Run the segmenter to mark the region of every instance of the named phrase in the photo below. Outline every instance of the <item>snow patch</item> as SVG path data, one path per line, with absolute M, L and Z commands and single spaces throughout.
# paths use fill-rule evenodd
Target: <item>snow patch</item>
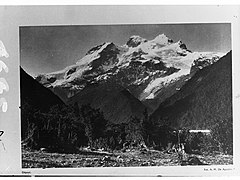
M 179 70 L 179 71 L 172 74 L 168 76 L 162 77 L 156 79 L 151 82 L 150 83 L 147 87 L 148 88 L 144 89 L 143 94 L 147 94 L 147 99 L 153 99 L 155 97 L 154 94 L 156 91 L 160 89 L 164 86 L 170 83 L 174 82 L 180 78 L 181 76 L 188 75 L 190 73 L 190 69 L 183 69 Z
M 154 95 L 155 94 L 151 93 L 144 99 L 154 99 Z

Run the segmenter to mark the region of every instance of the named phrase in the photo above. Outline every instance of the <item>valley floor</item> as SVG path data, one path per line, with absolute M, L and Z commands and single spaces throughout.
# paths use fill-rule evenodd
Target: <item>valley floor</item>
M 89 152 L 83 151 L 77 154 L 69 154 L 51 153 L 36 151 L 23 150 L 22 155 L 22 168 L 46 168 L 69 167 L 73 168 L 88 167 L 121 167 L 154 166 L 180 166 L 181 162 L 179 161 L 177 153 L 172 153 L 170 154 L 165 152 L 153 150 L 144 151 L 138 150 L 127 150 L 126 152 L 116 151 L 112 153 L 106 152 Z M 209 165 L 233 165 L 233 155 L 225 155 L 218 153 L 208 155 L 187 155 L 191 157 L 196 157 L 203 163 Z

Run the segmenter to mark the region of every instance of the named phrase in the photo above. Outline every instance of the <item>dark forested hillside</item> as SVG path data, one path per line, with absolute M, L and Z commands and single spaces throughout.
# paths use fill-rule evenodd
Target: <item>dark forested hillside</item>
M 22 107 L 23 103 L 27 103 L 32 106 L 32 107 L 42 111 L 48 111 L 51 106 L 59 104 L 60 105 L 64 104 L 60 99 L 59 97 L 55 95 L 52 91 L 47 88 L 46 88 L 35 80 L 29 75 L 20 67 L 20 91 L 21 101 L 21 105 Z
M 21 137 L 23 142 L 29 146 L 36 146 L 56 142 L 53 135 L 51 131 L 47 130 L 50 126 L 52 129 L 52 124 L 56 124 L 55 120 L 51 117 L 49 118 L 53 119 L 51 125 L 46 117 L 43 118 L 43 115 L 49 113 L 53 107 L 58 106 L 64 107 L 65 105 L 52 91 L 46 88 L 35 80 L 29 75 L 20 67 L 20 83 L 21 113 Z M 48 127 L 44 127 L 44 121 L 48 123 Z
M 197 72 L 181 89 L 178 93 L 169 98 L 159 106 L 157 110 L 152 114 L 151 118 L 161 121 L 161 120 L 166 119 L 170 122 L 172 126 L 177 127 L 202 128 L 209 128 L 217 122 L 222 121 L 231 121 L 232 117 L 232 72 L 231 68 L 232 68 L 231 52 L 225 56 L 221 58 L 218 62 Z
M 221 143 L 232 144 L 232 56 L 230 51 L 228 54 L 223 57 L 217 62 L 210 66 L 203 69 L 199 71 L 182 87 L 180 91 L 171 97 L 161 104 L 155 112 L 151 116 L 152 121 L 157 121 L 163 124 L 166 123 L 170 124 L 170 126 L 177 128 L 204 129 L 212 130 L 215 136 Z

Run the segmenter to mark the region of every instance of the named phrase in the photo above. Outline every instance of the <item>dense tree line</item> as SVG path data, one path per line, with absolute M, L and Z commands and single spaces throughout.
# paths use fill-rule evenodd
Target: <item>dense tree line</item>
M 123 149 L 126 145 L 129 147 L 139 147 L 142 145 L 160 150 L 164 150 L 169 148 L 169 144 L 175 144 L 178 142 L 177 131 L 169 126 L 167 119 L 163 125 L 149 118 L 147 110 L 144 111 L 142 119 L 131 117 L 129 123 L 114 124 L 104 118 L 103 114 L 99 109 L 95 109 L 88 105 L 84 105 L 80 107 L 76 104 L 72 106 L 53 105 L 48 112 L 42 112 L 33 108 L 26 102 L 21 105 L 22 141 L 23 145 L 32 149 L 46 148 L 50 151 L 55 152 L 77 152 L 80 147 L 88 146 L 94 149 L 103 149 L 108 150 Z M 223 152 L 232 154 L 231 138 L 232 134 L 231 126 L 230 121 L 217 122 L 211 136 L 204 136 L 201 134 L 189 134 L 187 130 L 182 131 L 180 139 L 182 143 L 187 143 L 188 149 L 200 151 L 204 150 L 208 151 L 219 150 Z
M 143 124 L 137 117 L 132 117 L 129 123 L 114 124 L 104 118 L 103 113 L 96 109 L 93 108 L 89 105 L 84 105 L 79 108 L 77 104 L 73 105 L 74 106 L 56 105 L 52 106 L 48 112 L 42 112 L 34 108 L 26 102 L 22 102 L 21 111 L 22 143 L 25 146 L 34 149 L 46 148 L 51 151 L 64 152 L 73 152 L 84 146 L 89 146 L 92 148 L 117 149 L 121 149 L 124 143 L 128 142 L 132 144 L 139 144 L 144 142 L 143 133 L 144 132 Z
M 70 152 L 74 151 L 76 147 L 87 144 L 87 138 L 85 134 L 85 126 L 76 114 L 74 107 L 70 107 L 62 106 L 58 105 L 52 106 L 48 112 L 42 112 L 38 110 L 34 109 L 26 103 L 21 106 L 21 112 L 22 134 L 22 141 L 24 145 L 33 149 L 38 149 L 43 147 L 55 151 L 65 152 L 66 151 Z

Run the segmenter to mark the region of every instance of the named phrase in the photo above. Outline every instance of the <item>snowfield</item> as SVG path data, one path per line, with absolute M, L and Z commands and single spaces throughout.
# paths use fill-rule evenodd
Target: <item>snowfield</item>
M 154 99 L 155 95 L 154 97 L 155 92 L 162 88 L 161 87 L 165 86 L 170 83 L 177 81 L 180 77 L 190 74 L 191 68 L 194 64 L 194 61 L 200 59 L 212 59 L 210 58 L 215 57 L 219 58 L 223 56 L 223 53 L 202 52 L 200 52 L 202 53 L 197 52 L 191 53 L 190 53 L 186 56 L 182 58 L 177 59 L 169 59 L 165 61 L 164 61 L 168 66 L 169 67 L 174 67 L 181 70 L 172 74 L 168 76 L 157 78 L 150 82 L 150 83 L 147 87 L 143 92 L 143 95 L 145 99 Z

